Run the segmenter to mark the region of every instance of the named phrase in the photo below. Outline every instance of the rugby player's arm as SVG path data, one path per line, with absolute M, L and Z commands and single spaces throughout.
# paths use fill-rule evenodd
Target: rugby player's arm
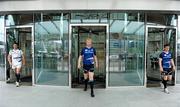
M 96 68 L 98 68 L 98 60 L 96 55 L 94 55 L 95 65 L 96 63 Z
M 11 59 L 12 57 L 9 53 L 8 55 L 8 61 L 11 66 L 12 64 L 12 60 Z
M 162 62 L 162 58 L 159 58 L 159 62 L 160 72 L 163 72 Z
M 25 57 L 23 53 L 22 56 L 22 62 L 24 66 L 25 64 L 26 60 L 25 62 Z
M 82 67 L 81 66 L 82 55 L 80 55 L 78 59 L 78 68 Z
M 171 64 L 174 71 L 175 71 L 175 66 L 174 61 L 175 60 L 171 59 Z

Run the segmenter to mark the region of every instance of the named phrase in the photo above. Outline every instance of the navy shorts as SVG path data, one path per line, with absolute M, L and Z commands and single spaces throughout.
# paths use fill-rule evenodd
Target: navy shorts
M 162 76 L 163 75 L 172 75 L 172 69 L 170 68 L 163 68 Z
M 94 64 L 87 65 L 85 64 L 83 65 L 84 73 L 88 73 L 89 71 L 92 72 L 94 71 Z

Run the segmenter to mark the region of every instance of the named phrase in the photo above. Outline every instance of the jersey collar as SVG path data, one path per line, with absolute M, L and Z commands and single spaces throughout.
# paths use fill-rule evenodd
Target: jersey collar
M 165 52 L 167 51 L 162 51 L 166 54 L 170 53 L 168 52 L 170 51 Z

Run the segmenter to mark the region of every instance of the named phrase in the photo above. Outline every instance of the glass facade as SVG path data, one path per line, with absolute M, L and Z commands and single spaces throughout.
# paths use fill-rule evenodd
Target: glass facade
M 178 33 L 177 38 L 177 42 L 176 40 L 177 44 L 177 66 L 176 64 L 177 69 L 176 82 L 178 84 L 180 84 L 180 16 L 178 16 L 178 30 L 177 35 Z
M 82 88 L 84 81 L 83 83 L 84 77 L 83 79 L 83 74 L 82 70 L 78 70 L 77 65 L 77 61 L 82 49 L 82 48 L 86 46 L 85 44 L 86 38 L 90 37 L 91 38 L 93 42 L 93 46 L 96 50 L 96 54 L 98 61 L 99 66 L 98 70 L 96 67 L 94 70 L 95 75 L 96 85 L 95 87 L 99 88 L 103 88 L 105 87 L 106 77 L 106 65 L 105 67 L 106 61 L 106 38 L 107 26 L 100 24 L 102 25 L 92 25 L 86 26 L 76 25 L 72 26 L 71 37 L 72 42 L 71 53 L 71 73 L 71 77 L 72 85 L 70 85 L 74 88 L 79 87 L 81 86 Z
M 86 12 L 81 12 L 83 13 L 71 13 L 71 16 L 70 23 L 79 23 L 83 24 L 84 23 L 85 24 L 86 23 L 90 24 L 91 22 L 91 24 L 96 23 L 108 23 L 108 18 L 109 14 L 105 12 L 94 13 L 88 12 L 84 13 Z
M 113 13 L 111 14 L 110 15 L 110 34 L 109 45 L 110 43 L 109 52 L 109 85 L 112 86 L 142 86 L 144 83 L 144 33 L 144 14 L 138 13 Z
M 146 53 L 146 72 L 147 82 L 146 84 L 148 87 L 159 86 L 159 83 L 161 80 L 159 69 L 158 58 L 159 58 L 159 54 L 162 52 L 164 44 L 170 44 L 170 51 L 173 55 L 173 58 L 177 66 L 178 68 L 178 64 L 176 62 L 178 60 L 176 56 L 176 37 L 178 37 L 177 30 L 177 15 L 165 14 L 149 13 L 151 14 L 147 14 L 147 39 L 146 44 L 147 42 Z M 173 80 L 168 84 L 174 85 L 175 81 L 175 75 L 178 73 L 174 72 L 172 76 L 173 78 Z
M 147 24 L 150 25 L 154 25 L 158 26 L 162 25 L 167 26 L 177 26 L 177 15 L 169 14 L 165 14 L 153 13 L 149 13 L 145 16 L 147 16 Z
M 177 15 L 164 14 L 156 13 L 134 12 L 111 12 L 103 11 L 99 12 L 95 11 L 89 11 L 85 12 L 79 11 L 74 12 L 69 12 L 63 13 L 51 12 L 53 13 L 44 12 L 40 13 L 18 14 L 13 14 L 2 16 L 0 16 L 0 73 L 3 75 L 0 75 L 0 80 L 4 80 L 5 70 L 5 57 L 8 50 L 7 46 L 7 41 L 5 41 L 5 35 L 9 32 L 5 32 L 5 27 L 13 28 L 15 26 L 22 26 L 20 27 L 31 25 L 34 29 L 28 31 L 21 29 L 22 32 L 26 32 L 27 36 L 29 31 L 33 36 L 31 38 L 32 42 L 25 45 L 32 45 L 33 50 L 29 49 L 30 55 L 34 55 L 33 60 L 34 80 L 34 84 L 43 85 L 70 86 L 74 80 L 69 80 L 77 77 L 76 66 L 76 61 L 79 54 L 79 50 L 84 46 L 83 40 L 91 35 L 96 46 L 99 50 L 98 54 L 100 65 L 100 70 L 95 71 L 97 75 L 96 80 L 104 85 L 108 85 L 109 87 L 124 86 L 144 86 L 146 80 L 145 72 L 147 69 L 145 65 L 149 66 L 145 57 L 148 54 L 145 50 L 147 45 L 146 42 L 146 29 L 145 31 L 147 25 L 160 26 L 170 26 L 177 27 L 180 21 L 180 17 L 177 18 Z M 176 82 L 180 85 L 180 66 L 179 57 L 180 45 L 180 30 L 178 27 L 177 32 L 177 40 L 174 40 L 177 45 L 177 50 L 173 46 L 174 52 L 177 51 L 177 58 L 174 60 L 177 61 L 177 69 Z M 102 26 L 99 24 L 104 24 L 108 26 L 109 29 L 106 29 L 106 26 Z M 73 24 L 79 24 L 78 26 L 70 27 Z M 96 26 L 88 26 L 91 24 L 96 24 Z M 172 45 L 176 47 L 176 44 Z M 70 51 L 70 46 L 72 48 Z M 87 26 L 83 25 L 88 24 Z M 81 24 L 84 26 L 83 28 Z M 108 58 L 108 60 L 104 59 Z
M 173 55 L 173 58 L 176 62 L 176 57 L 174 57 L 176 53 L 175 51 L 176 49 L 176 29 L 174 28 L 162 28 L 152 27 L 148 27 L 147 32 L 148 32 L 147 39 L 147 44 L 146 61 L 147 66 L 146 70 L 147 82 L 147 86 L 151 87 L 152 86 L 158 86 L 160 81 L 161 81 L 161 77 L 158 75 L 160 75 L 159 68 L 159 64 L 158 62 L 159 56 L 161 53 L 163 49 L 164 44 L 170 44 L 170 51 Z M 172 86 L 174 83 L 174 79 L 175 75 L 174 74 L 176 73 L 173 73 L 173 80 L 171 82 Z
M 6 57 L 5 50 L 5 36 L 3 35 L 5 35 L 4 31 L 5 33 L 4 28 L 5 25 L 4 16 L 0 16 L 0 81 L 5 80 L 5 55 Z
M 52 85 L 67 86 L 68 84 L 68 73 L 69 69 L 68 65 L 69 61 L 69 53 L 68 42 L 69 44 L 68 37 L 68 18 L 67 20 L 68 15 L 61 13 L 59 14 L 40 14 L 35 15 L 35 60 L 35 84 Z
M 29 25 L 33 24 L 33 14 L 9 14 L 11 15 L 6 15 L 5 18 L 6 21 L 5 26 L 14 26 L 25 25 Z
M 33 60 L 32 56 L 33 56 L 32 48 L 32 44 L 33 26 L 33 14 L 31 13 L 29 14 L 13 14 L 5 15 L 5 21 L 4 30 L 6 31 L 4 35 L 4 36 L 6 39 L 5 43 L 6 57 L 6 77 L 9 78 L 10 78 L 10 82 L 11 82 L 15 81 L 15 77 L 14 72 L 13 73 L 11 69 L 10 71 L 10 66 L 7 60 L 7 56 L 9 52 L 12 48 L 12 46 L 14 42 L 18 43 L 19 48 L 22 50 L 25 56 L 26 65 L 22 67 L 21 77 L 21 81 L 25 83 L 27 83 L 27 85 L 32 85 L 33 67 Z
M 14 42 L 18 43 L 19 48 L 22 50 L 25 57 L 25 61 L 26 65 L 22 67 L 21 74 L 21 80 L 25 82 L 25 81 L 30 80 L 28 81 L 32 81 L 32 72 L 33 68 L 32 51 L 32 44 L 31 46 L 32 40 L 32 27 L 22 27 L 18 28 L 6 28 L 6 51 L 8 52 L 14 48 L 12 47 Z M 12 79 L 13 73 L 7 70 L 8 73 L 7 78 L 10 78 L 13 82 L 13 77 Z M 7 69 L 11 68 L 10 67 L 8 62 L 6 65 Z M 31 82 L 30 84 L 32 84 Z M 15 81 L 15 78 L 14 79 Z

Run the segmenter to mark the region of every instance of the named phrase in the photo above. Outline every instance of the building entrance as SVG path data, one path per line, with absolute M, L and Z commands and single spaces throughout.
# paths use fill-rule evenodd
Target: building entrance
M 106 66 L 109 66 L 107 65 L 106 64 L 106 36 L 107 32 L 106 30 L 106 26 L 85 26 L 77 25 L 79 26 L 72 26 L 71 29 L 71 56 L 70 60 L 71 66 L 71 86 L 72 88 L 76 88 L 83 87 L 83 70 L 78 70 L 77 66 L 78 58 L 80 54 L 82 48 L 85 47 L 85 42 L 86 38 L 91 38 L 93 41 L 93 46 L 96 50 L 96 54 L 98 59 L 99 67 L 97 70 L 95 67 L 95 85 L 96 83 L 95 87 L 98 88 L 105 88 L 106 86 Z

